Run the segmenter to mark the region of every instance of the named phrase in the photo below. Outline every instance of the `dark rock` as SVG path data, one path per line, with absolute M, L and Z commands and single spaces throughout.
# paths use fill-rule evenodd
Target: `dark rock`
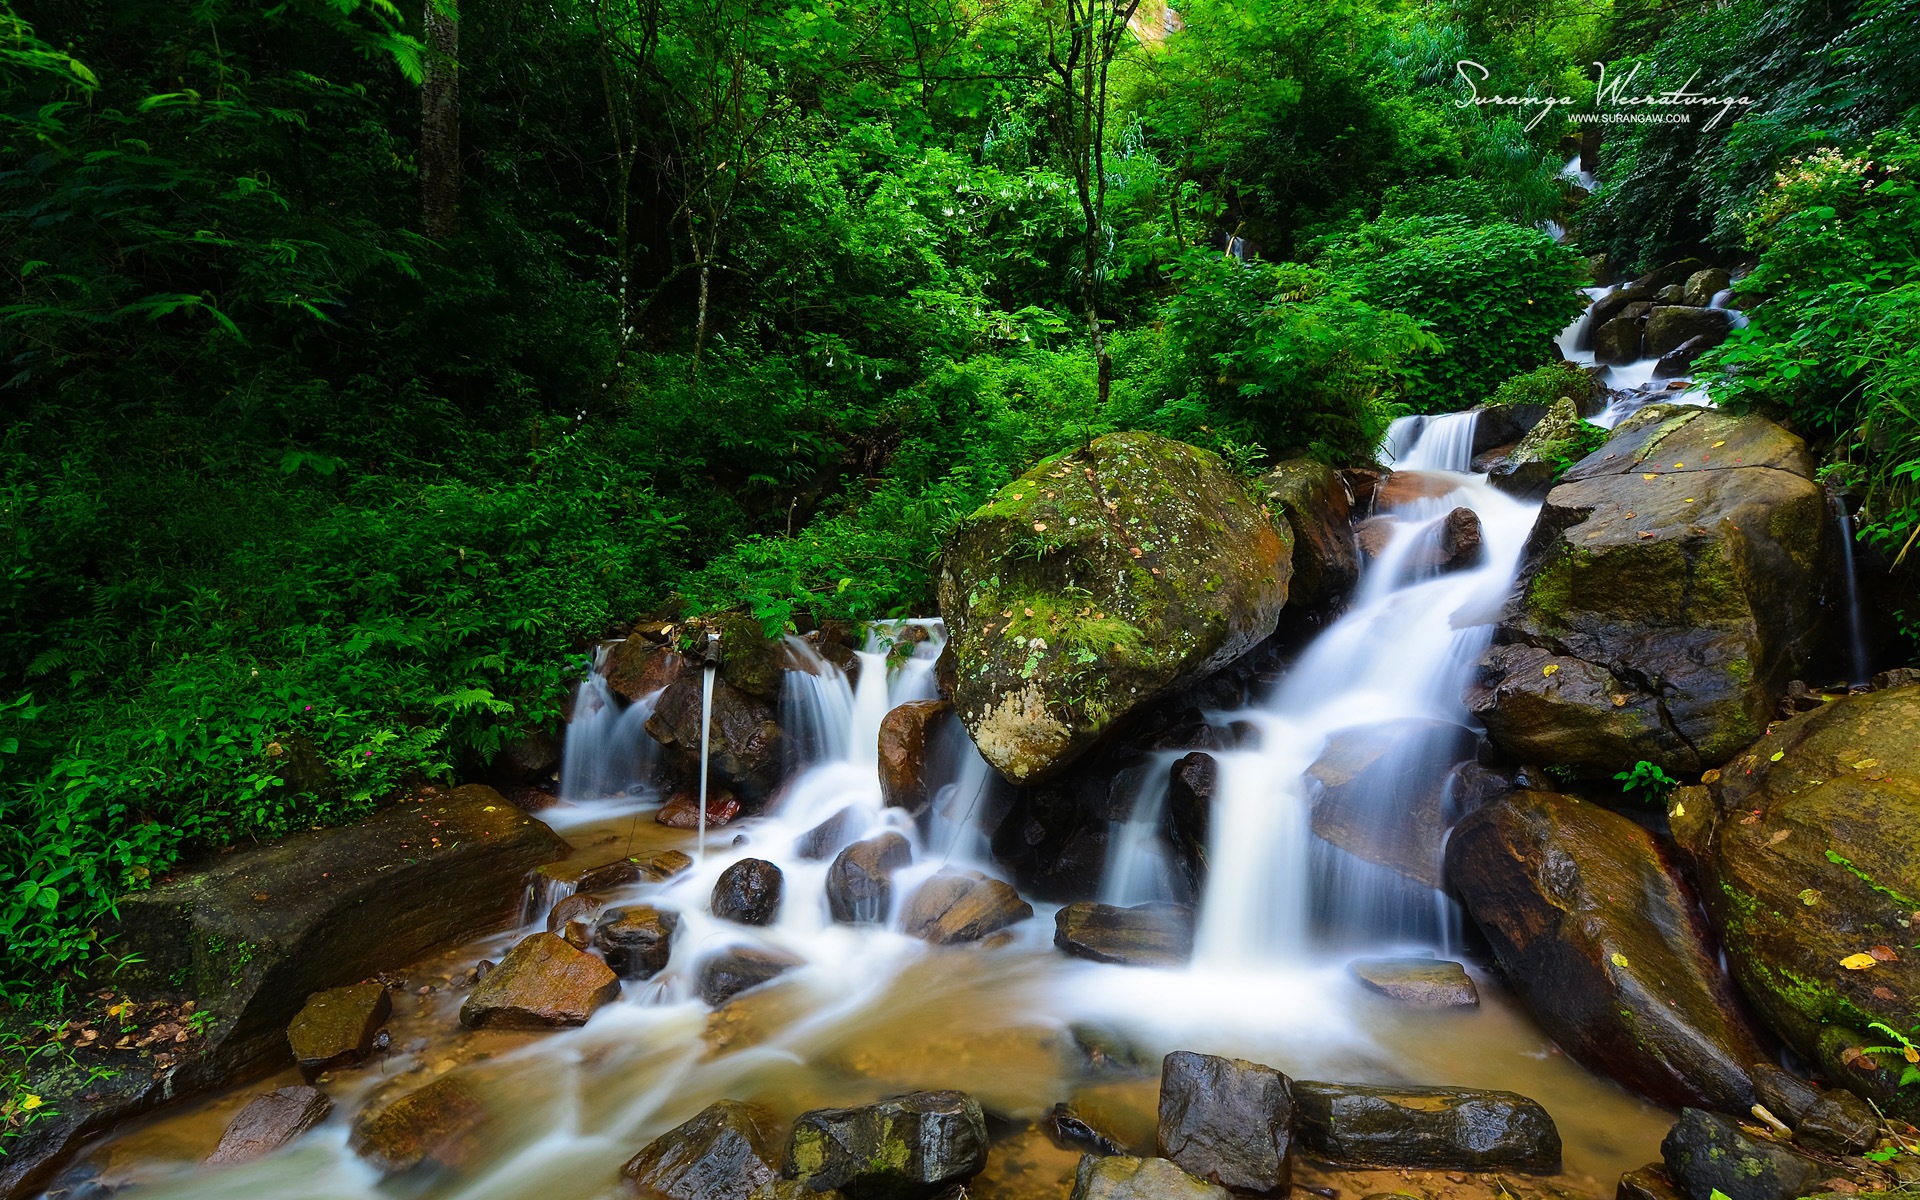
M 743 992 L 766 983 L 804 962 L 799 957 L 779 951 L 749 947 L 733 947 L 706 960 L 700 968 L 699 987 L 702 998 L 709 1006 L 718 1007 Z
M 1439 887 L 1442 879 L 1441 853 L 1446 827 L 1444 788 L 1446 767 L 1472 756 L 1474 740 L 1471 731 L 1448 722 L 1421 718 L 1407 718 L 1335 731 L 1308 773 L 1320 785 L 1312 800 L 1311 824 L 1314 835 L 1361 859 L 1387 867 L 1422 886 Z
M 1293 572 L 1287 603 L 1289 608 L 1326 612 L 1344 600 L 1358 579 L 1359 566 L 1353 532 L 1353 516 L 1347 485 L 1331 467 L 1310 458 L 1296 458 L 1281 463 L 1260 480 L 1269 508 L 1285 517 L 1294 535 Z
M 292 1086 L 259 1096 L 245 1106 L 228 1125 L 216 1149 L 206 1161 L 209 1166 L 224 1166 L 250 1162 L 274 1151 L 323 1121 L 331 1111 L 332 1101 L 323 1093 L 309 1086 Z
M 1660 289 L 1655 293 L 1653 301 L 1655 305 L 1681 305 L 1684 301 L 1685 290 L 1683 285 L 1677 284 L 1671 284 Z
M 768 860 L 749 858 L 735 863 L 722 872 L 711 894 L 710 909 L 715 917 L 751 925 L 770 925 L 777 916 L 782 899 L 783 877 L 779 867 Z
M 695 635 L 718 633 L 719 679 L 738 691 L 768 702 L 778 702 L 784 678 L 785 647 L 781 638 L 768 636 L 759 620 L 747 614 L 723 613 L 704 617 L 698 623 Z
M 1574 400 L 1563 397 L 1555 402 L 1546 414 L 1504 460 L 1489 470 L 1489 481 L 1510 494 L 1533 498 L 1545 496 L 1564 467 L 1584 457 L 1589 443 L 1587 439 L 1594 428 L 1585 423 Z
M 579 876 L 576 882 L 577 893 L 599 893 L 638 882 L 645 877 L 646 873 L 639 862 L 623 858 L 588 869 Z
M 1245 1195 L 1276 1197 L 1287 1194 L 1291 1178 L 1288 1159 L 1293 1136 L 1294 1106 L 1286 1075 L 1256 1062 L 1175 1051 L 1163 1060 L 1158 1112 L 1157 1149 L 1161 1155 L 1192 1175 Z
M 1875 690 L 1887 690 L 1920 684 L 1920 669 L 1912 668 L 1897 668 L 1877 673 L 1873 678 L 1872 683 Z
M 775 791 L 783 776 L 783 757 L 787 748 L 787 736 L 778 724 L 772 704 L 765 698 L 741 690 L 722 677 L 714 681 L 711 718 L 710 775 L 713 781 L 751 804 L 761 804 Z M 688 671 L 662 693 L 645 730 L 659 742 L 681 779 L 698 779 L 701 744 L 702 672 Z
M 1211 809 L 1218 771 L 1216 761 L 1211 754 L 1195 752 L 1175 761 L 1171 768 L 1166 813 L 1167 826 L 1175 853 L 1193 894 L 1198 895 L 1203 888 L 1208 871 L 1208 848 L 1211 820 Z
M 842 809 L 797 839 L 794 848 L 796 854 L 803 859 L 815 861 L 831 858 L 850 841 L 860 828 L 861 818 L 857 810 L 850 806 Z
M 1662 1153 L 1670 1176 L 1687 1200 L 1710 1200 L 1716 1190 L 1731 1200 L 1791 1200 L 1804 1195 L 1827 1175 L 1817 1163 L 1785 1145 L 1748 1136 L 1735 1118 L 1688 1107 L 1662 1143 Z
M 1478 990 L 1460 963 L 1442 960 L 1422 959 L 1360 959 L 1349 963 L 1349 973 L 1364 986 L 1401 1003 L 1424 1008 L 1473 1007 L 1479 1004 Z
M 905 934 L 943 945 L 977 941 L 1012 924 L 1031 918 L 1034 910 L 1009 884 L 976 872 L 945 869 L 920 886 L 907 903 L 902 923 Z
M 545 925 L 547 932 L 559 934 L 563 932 L 569 923 L 591 919 L 602 905 L 598 897 L 586 892 L 577 892 L 561 899 L 549 911 Z
M 893 831 L 847 846 L 836 858 L 828 871 L 826 886 L 830 912 L 835 921 L 848 924 L 881 923 L 887 920 L 891 907 L 891 874 L 911 863 L 911 846 L 903 836 Z
M 1758 736 L 1786 683 L 1798 674 L 1819 645 L 1819 589 L 1833 520 L 1803 441 L 1768 421 L 1690 407 L 1652 405 L 1622 422 L 1606 445 L 1574 466 L 1546 498 L 1524 558 L 1520 588 L 1503 615 L 1468 702 L 1496 744 L 1514 761 L 1558 765 L 1603 778 L 1643 758 L 1676 775 L 1714 767 Z
M 1616 1192 L 1616 1200 L 1684 1200 L 1668 1174 L 1663 1163 L 1654 1163 L 1622 1174 Z
M 482 1147 L 481 1134 L 489 1119 L 488 1111 L 456 1076 L 444 1076 L 381 1107 L 369 1107 L 353 1122 L 348 1145 L 365 1160 L 388 1174 L 398 1174 L 426 1165 L 455 1169 L 470 1165 L 479 1157 Z
M 657 1138 L 623 1166 L 621 1172 L 645 1200 L 747 1200 L 777 1179 L 775 1142 L 777 1123 L 772 1114 L 757 1106 L 724 1099 L 707 1107 L 693 1118 Z
M 1168 966 L 1185 964 L 1192 956 L 1194 927 L 1192 908 L 1181 904 L 1152 903 L 1126 908 L 1081 901 L 1064 907 L 1056 915 L 1055 945 L 1069 955 L 1121 965 Z
M 1314 1154 L 1352 1165 L 1479 1171 L 1508 1169 L 1540 1173 L 1557 1173 L 1561 1164 L 1561 1138 L 1551 1118 L 1537 1102 L 1511 1092 L 1440 1088 L 1402 1088 L 1296 1081 L 1292 1086 L 1303 1146 Z
M 1097 1155 L 1120 1155 L 1126 1153 L 1126 1147 L 1114 1137 L 1104 1132 L 1087 1118 L 1082 1116 L 1070 1103 L 1057 1103 L 1048 1119 L 1049 1132 L 1055 1141 L 1062 1146 L 1077 1146 Z
M 562 748 L 560 740 L 547 731 L 535 729 L 524 732 L 506 742 L 491 763 L 491 776 L 508 785 L 521 785 L 537 783 L 551 778 L 560 765 Z
M 594 939 L 607 964 L 620 978 L 638 980 L 650 978 L 665 967 L 670 957 L 672 938 L 678 926 L 678 914 L 644 906 L 614 908 L 602 914 L 595 928 Z
M 985 760 L 1015 785 L 1033 784 L 1062 771 L 1141 707 L 1241 657 L 1275 631 L 1291 577 L 1291 530 L 1271 519 L 1216 455 L 1147 432 L 1114 433 L 1032 469 L 962 521 L 946 541 L 936 583 L 956 660 L 955 708 Z
M 496 968 L 475 985 L 460 1009 L 460 1021 L 469 1028 L 492 1027 L 529 1028 L 583 1025 L 597 1008 L 619 996 L 619 979 L 607 964 L 552 934 L 537 933 L 521 941 L 506 954 Z
M 1820 1098 L 1820 1090 L 1804 1080 L 1769 1063 L 1756 1063 L 1748 1069 L 1760 1102 L 1777 1118 L 1790 1126 L 1796 1125 Z
M 1642 356 L 1643 326 L 1642 318 L 1637 315 L 1619 315 L 1594 328 L 1593 341 L 1596 362 L 1612 365 L 1625 365 L 1636 361 Z
M 1873 1147 L 1882 1135 L 1882 1123 L 1867 1102 L 1845 1090 L 1836 1089 L 1823 1093 L 1795 1124 L 1793 1136 L 1795 1142 L 1817 1151 L 1836 1156 L 1858 1155 Z
M 1653 374 L 1654 379 L 1668 379 L 1691 375 L 1694 363 L 1698 356 L 1715 343 L 1706 337 L 1695 337 L 1689 339 L 1661 356 L 1655 366 Z
M 1666 1105 L 1708 1104 L 1744 1112 L 1755 1100 L 1745 1067 L 1760 1058 L 1759 1043 L 1717 962 L 1698 905 L 1669 852 L 1643 827 L 1598 805 L 1550 793 L 1523 792 L 1469 814 L 1454 828 L 1446 850 L 1447 877 L 1489 942 L 1498 962 L 1544 1030 L 1573 1058 Z
M 1727 289 L 1731 283 L 1731 276 L 1726 270 L 1716 267 L 1707 267 L 1695 272 L 1687 278 L 1683 287 L 1682 297 L 1685 305 L 1702 308 L 1711 306 L 1713 299 L 1719 292 Z
M 1462 507 L 1450 511 L 1439 524 L 1436 537 L 1436 569 L 1443 573 L 1478 566 L 1484 557 L 1482 530 L 1478 515 L 1471 509 Z
M 1086 1154 L 1079 1163 L 1070 1200 L 1230 1200 L 1231 1194 L 1225 1189 L 1195 1178 L 1165 1159 L 1122 1156 L 1101 1157 Z
M 878 737 L 881 791 L 885 804 L 917 813 L 925 806 L 929 798 L 926 775 L 929 741 L 952 711 L 952 702 L 936 699 L 904 702 L 891 708 L 882 719 Z
M 1732 327 L 1731 315 L 1727 310 L 1669 305 L 1654 308 L 1647 320 L 1645 332 L 1645 352 L 1648 357 L 1662 357 L 1688 342 L 1698 339 L 1715 346 L 1726 338 Z
M 700 805 L 695 791 L 691 790 L 673 795 L 656 813 L 656 823 L 673 829 L 694 830 L 700 827 Z M 710 830 L 725 827 L 740 815 L 743 806 L 740 800 L 726 789 L 712 786 L 711 781 L 706 804 L 706 827 Z
M 985 1117 L 977 1100 L 959 1091 L 928 1091 L 856 1108 L 814 1110 L 797 1117 L 788 1144 L 785 1174 L 818 1192 L 840 1189 L 849 1196 L 882 1200 L 927 1200 L 976 1175 L 986 1164 L 988 1143 Z
M 697 663 L 690 666 L 688 659 L 677 651 L 641 636 L 630 636 L 624 640 L 610 645 L 598 667 L 613 691 L 631 703 L 666 688 L 686 675 L 698 676 Z
M 386 988 L 375 981 L 314 993 L 288 1027 L 288 1041 L 297 1064 L 308 1079 L 326 1070 L 360 1064 L 369 1052 L 375 1035 L 393 1011 Z
M 1476 456 L 1517 443 L 1547 414 L 1548 406 L 1537 402 L 1481 406 L 1475 410 L 1477 414 L 1474 431 L 1473 452 Z M 1583 390 L 1590 385 L 1570 368 L 1567 372 L 1570 389 Z

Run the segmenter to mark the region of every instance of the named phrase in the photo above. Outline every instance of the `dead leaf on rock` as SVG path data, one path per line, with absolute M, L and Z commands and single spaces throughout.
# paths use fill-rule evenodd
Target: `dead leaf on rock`
M 1869 953 L 1854 953 L 1840 960 L 1840 965 L 1849 970 L 1863 970 L 1870 969 L 1877 965 L 1879 960 Z

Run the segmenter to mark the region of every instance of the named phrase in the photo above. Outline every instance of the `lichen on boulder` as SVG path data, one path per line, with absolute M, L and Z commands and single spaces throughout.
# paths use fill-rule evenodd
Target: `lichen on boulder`
M 1225 665 L 1273 633 L 1287 596 L 1291 569 L 1292 532 L 1250 495 L 1247 485 L 1211 453 L 1153 434 L 1133 432 L 1110 435 L 1038 465 L 959 523 L 945 546 L 938 581 L 940 606 L 956 658 L 955 707 L 985 759 L 1017 785 L 1037 782 L 1061 771 L 1141 705 Z

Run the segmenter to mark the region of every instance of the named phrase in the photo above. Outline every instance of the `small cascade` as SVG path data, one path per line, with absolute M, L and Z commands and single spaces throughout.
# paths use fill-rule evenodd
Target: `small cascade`
M 1607 286 L 1581 289 L 1588 299 L 1588 303 L 1579 316 L 1556 337 L 1556 344 L 1565 360 L 1578 364 L 1591 364 L 1594 360 L 1592 315 L 1595 303 L 1613 292 L 1614 288 Z
M 789 635 L 784 641 L 791 660 L 798 668 L 785 671 L 779 709 L 781 726 L 788 734 L 788 759 L 785 773 L 791 777 L 815 762 L 848 758 L 855 700 L 854 688 L 841 668 L 823 658 L 809 641 Z
M 1856 687 L 1871 682 L 1872 674 L 1859 593 L 1853 544 L 1855 537 L 1850 515 L 1842 497 L 1835 493 L 1832 498 L 1839 534 L 1847 608 L 1847 622 L 1849 657 L 1849 683 Z
M 1597 187 L 1597 181 L 1593 172 L 1581 170 L 1581 156 L 1575 153 L 1563 167 L 1560 175 L 1590 193 Z
M 1398 418 L 1391 423 L 1380 450 L 1380 460 L 1392 469 L 1464 472 L 1470 469 L 1478 417 L 1475 411 L 1434 415 L 1417 415 Z
M 711 720 L 713 696 L 717 666 L 711 653 L 703 668 L 701 713 L 701 737 L 699 769 L 696 858 L 705 861 L 711 749 Z M 719 634 L 709 633 L 709 651 L 714 649 L 719 639 Z
M 1110 835 L 1108 860 L 1102 878 L 1101 902 L 1125 906 L 1179 897 L 1163 832 L 1173 764 L 1180 754 L 1164 752 L 1150 756 L 1144 766 L 1131 771 L 1129 781 L 1135 788 L 1127 820 L 1116 823 Z
M 597 649 L 592 668 L 576 690 L 573 713 L 565 735 L 558 797 L 564 802 L 579 803 L 646 794 L 650 787 L 658 757 L 658 743 L 644 731 L 660 694 L 653 692 L 628 705 L 615 694 L 602 670 L 611 643 Z

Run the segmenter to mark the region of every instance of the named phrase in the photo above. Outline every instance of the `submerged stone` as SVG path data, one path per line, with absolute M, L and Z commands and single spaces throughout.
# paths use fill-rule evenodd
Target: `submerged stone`
M 901 925 L 905 933 L 941 945 L 975 942 L 1008 926 L 1032 917 L 1033 909 L 1011 885 L 976 872 L 945 869 L 920 886 L 908 902 Z
M 849 1196 L 882 1200 L 927 1200 L 976 1175 L 986 1164 L 988 1145 L 985 1117 L 978 1102 L 964 1092 L 931 1090 L 857 1108 L 813 1110 L 797 1118 L 790 1136 L 785 1174 L 816 1191 L 841 1190 Z
M 706 960 L 700 968 L 699 987 L 701 996 L 710 1006 L 719 1007 L 741 993 L 768 982 L 789 970 L 803 964 L 802 958 L 780 951 L 741 946 L 728 949 Z
M 1068 954 L 1100 962 L 1142 966 L 1183 966 L 1192 956 L 1194 930 L 1192 909 L 1185 905 L 1157 902 L 1126 908 L 1081 901 L 1064 907 L 1056 915 L 1055 945 Z
M 386 987 L 375 981 L 332 989 L 313 994 L 288 1027 L 288 1040 L 297 1064 L 308 1078 L 325 1071 L 360 1063 L 370 1051 L 376 1033 L 392 1013 L 392 1005 Z
M 470 1165 L 482 1153 L 481 1132 L 489 1118 L 486 1109 L 458 1077 L 444 1076 L 381 1107 L 367 1109 L 354 1122 L 348 1144 L 361 1157 L 388 1174 L 397 1174 L 427 1165 L 457 1169 Z
M 1349 963 L 1349 973 L 1365 987 L 1409 1006 L 1427 1008 L 1476 1007 L 1479 1003 L 1477 988 L 1460 963 L 1444 960 L 1420 959 L 1359 959 Z
M 325 1094 L 310 1086 L 293 1086 L 279 1089 L 256 1098 L 243 1108 L 228 1125 L 216 1149 L 205 1161 L 210 1166 L 236 1165 L 260 1158 L 293 1140 L 325 1119 L 332 1109 L 332 1102 Z

